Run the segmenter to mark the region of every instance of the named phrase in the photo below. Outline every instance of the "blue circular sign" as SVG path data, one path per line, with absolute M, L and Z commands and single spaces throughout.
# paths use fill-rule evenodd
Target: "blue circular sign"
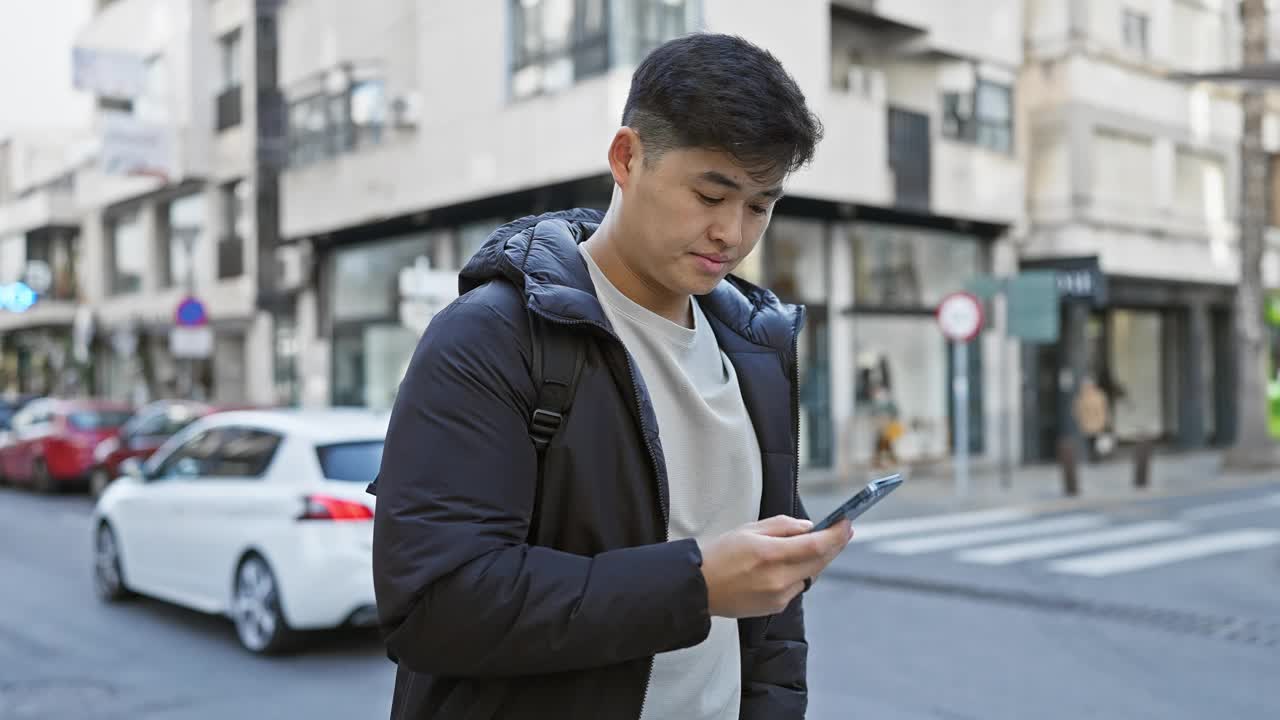
M 197 299 L 193 297 L 187 297 L 180 302 L 175 313 L 175 321 L 177 325 L 187 327 L 195 327 L 207 324 L 208 318 L 204 305 Z
M 36 302 L 38 297 L 36 292 L 26 283 L 20 281 L 0 286 L 0 307 L 15 313 L 21 313 L 30 309 Z

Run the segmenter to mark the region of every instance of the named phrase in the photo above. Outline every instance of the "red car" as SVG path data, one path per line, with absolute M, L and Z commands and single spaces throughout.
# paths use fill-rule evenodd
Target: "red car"
M 219 407 L 193 401 L 175 400 L 161 400 L 144 405 L 125 423 L 118 433 L 104 439 L 98 444 L 93 454 L 93 464 L 90 476 L 90 493 L 97 498 L 108 484 L 122 473 L 119 465 L 128 458 L 146 459 L 173 435 L 200 417 L 222 410 L 237 409 L 232 407 Z
M 94 451 L 100 442 L 114 435 L 133 413 L 127 404 L 102 400 L 79 399 L 67 400 L 44 398 L 30 402 L 12 418 L 8 442 L 0 448 L 0 473 L 8 482 L 33 486 L 42 491 L 49 492 L 71 485 L 83 485 L 94 465 Z

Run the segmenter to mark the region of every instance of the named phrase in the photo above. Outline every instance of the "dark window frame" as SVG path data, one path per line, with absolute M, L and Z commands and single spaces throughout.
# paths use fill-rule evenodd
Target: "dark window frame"
M 555 89 L 548 89 L 543 81 L 527 93 L 519 92 L 515 82 L 516 75 L 524 70 L 540 66 L 545 69 L 554 63 L 567 59 L 571 60 L 573 68 L 572 82 L 576 83 L 606 73 L 612 65 L 613 39 L 610 32 L 612 4 L 606 0 L 573 0 L 571 27 L 567 44 L 552 46 L 540 30 L 541 14 L 545 8 L 540 3 L 527 8 L 520 0 L 508 0 L 509 29 L 508 48 L 510 59 L 508 71 L 508 94 L 514 100 L 522 100 L 554 93 Z M 589 4 L 596 4 L 600 20 L 597 27 L 587 27 Z
M 297 97 L 287 102 L 288 164 L 292 167 L 300 167 L 330 159 L 359 148 L 381 145 L 390 124 L 389 114 L 391 107 L 385 78 L 376 75 L 364 76 L 347 69 L 348 75 L 344 87 L 336 92 L 317 90 Z M 355 99 L 365 92 L 373 92 L 373 97 L 366 109 L 357 114 Z M 368 118 L 356 117 L 367 112 Z M 315 128 L 305 127 L 314 124 Z
M 972 91 L 963 93 L 945 92 L 942 96 L 942 134 L 944 138 L 976 145 L 999 153 L 1010 154 L 1015 152 L 1014 121 L 1014 90 L 1013 85 L 977 78 Z M 984 99 L 992 93 L 1003 94 L 1003 118 L 998 112 L 993 114 Z M 963 112 L 962 103 L 968 105 L 968 113 Z
M 1148 57 L 1150 53 L 1150 17 L 1147 13 L 1125 6 L 1122 10 L 1121 30 L 1122 42 L 1125 49 L 1139 54 L 1143 57 Z
M 244 254 L 245 238 L 241 235 L 237 226 L 240 218 L 248 209 L 241 204 L 238 194 L 247 181 L 243 177 L 220 184 L 219 189 L 220 207 L 223 223 L 223 231 L 217 242 L 217 278 L 221 280 L 242 276 L 245 272 L 245 259 Z

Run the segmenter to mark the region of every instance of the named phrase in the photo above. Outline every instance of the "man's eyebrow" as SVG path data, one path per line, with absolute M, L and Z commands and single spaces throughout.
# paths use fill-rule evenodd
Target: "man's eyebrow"
M 702 173 L 699 177 L 699 179 L 716 184 L 731 190 L 740 191 L 743 189 L 740 183 L 725 175 L 717 171 L 712 170 Z M 776 199 L 781 197 L 783 193 L 783 189 L 779 186 L 762 191 L 757 195 L 772 199 Z

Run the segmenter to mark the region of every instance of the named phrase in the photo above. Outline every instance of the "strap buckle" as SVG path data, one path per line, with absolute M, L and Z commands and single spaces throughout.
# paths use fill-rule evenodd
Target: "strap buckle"
M 535 446 L 538 450 L 545 450 L 560 427 L 563 421 L 563 414 L 541 408 L 534 411 L 531 421 L 530 433 L 533 439 Z

